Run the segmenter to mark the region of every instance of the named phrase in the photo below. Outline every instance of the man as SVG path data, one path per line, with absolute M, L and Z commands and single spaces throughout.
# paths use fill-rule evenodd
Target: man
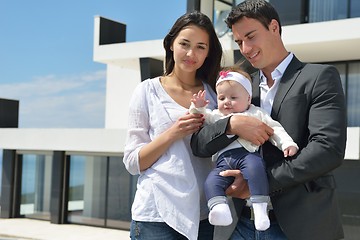
M 229 134 L 236 135 L 262 146 L 262 152 L 267 168 L 272 208 L 269 212 L 271 227 L 265 231 L 256 231 L 250 216 L 250 210 L 245 201 L 236 202 L 239 213 L 239 220 L 231 239 L 255 239 L 255 236 L 271 239 L 297 239 L 301 240 L 336 239 L 344 238 L 335 189 L 335 181 L 331 171 L 341 165 L 344 157 L 346 141 L 346 105 L 339 74 L 333 66 L 302 63 L 294 55 L 286 50 L 281 38 L 281 25 L 277 12 L 267 1 L 243 1 L 231 11 L 226 20 L 228 27 L 232 29 L 234 39 L 243 55 L 258 71 L 253 74 L 253 96 L 252 103 L 265 109 L 273 118 L 281 123 L 300 148 L 298 154 L 290 158 L 284 158 L 282 152 L 265 140 L 272 134 L 272 129 L 253 118 L 241 116 L 234 116 L 204 127 L 193 135 L 191 144 L 194 154 L 200 156 L 210 156 L 233 141 L 236 137 L 229 137 Z M 227 190 L 229 195 L 246 199 L 249 195 L 248 188 L 239 171 L 230 169 L 221 175 L 236 177 L 233 185 Z

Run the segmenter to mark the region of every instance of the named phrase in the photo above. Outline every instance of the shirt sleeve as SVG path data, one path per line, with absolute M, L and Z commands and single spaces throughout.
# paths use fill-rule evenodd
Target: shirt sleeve
M 263 109 L 259 108 L 257 108 L 261 116 L 262 121 L 264 122 L 274 130 L 274 134 L 269 138 L 269 141 L 280 150 L 284 151 L 287 147 L 293 146 L 299 149 L 298 145 L 297 145 L 291 137 L 279 122 L 271 118 L 271 116 L 266 113 Z
M 193 103 L 192 102 L 189 108 L 189 113 L 202 114 L 204 115 L 205 120 L 205 124 L 211 124 L 217 121 L 221 118 L 221 115 L 218 110 L 212 110 L 205 107 L 195 107 L 195 104 Z
M 149 128 L 150 128 L 148 108 L 147 97 L 147 93 L 144 81 L 136 87 L 131 99 L 130 103 L 128 119 L 128 124 L 127 137 L 125 145 L 124 152 L 123 162 L 128 172 L 133 175 L 140 174 L 139 159 L 139 152 L 142 147 L 151 141 L 149 133 Z

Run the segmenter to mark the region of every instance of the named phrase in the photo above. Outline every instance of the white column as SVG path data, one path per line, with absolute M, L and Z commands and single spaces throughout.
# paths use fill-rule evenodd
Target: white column
M 118 66 L 112 65 L 107 65 L 107 72 L 106 95 L 105 124 L 105 128 L 110 129 L 123 129 L 127 128 L 128 113 L 130 100 L 133 92 L 135 88 L 141 81 L 141 76 L 139 59 L 129 59 L 127 65 Z

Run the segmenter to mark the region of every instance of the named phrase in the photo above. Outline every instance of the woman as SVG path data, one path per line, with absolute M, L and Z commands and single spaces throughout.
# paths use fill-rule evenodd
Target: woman
M 207 175 L 213 167 L 210 158 L 198 158 L 193 155 L 190 146 L 191 134 L 198 130 L 202 125 L 204 120 L 201 114 L 189 114 L 188 110 L 192 96 L 200 90 L 204 90 L 208 92 L 209 107 L 216 108 L 216 97 L 214 90 L 217 73 L 220 69 L 220 63 L 222 55 L 222 49 L 211 22 L 207 16 L 196 11 L 181 16 L 175 23 L 163 41 L 166 54 L 165 72 L 163 76 L 146 80 L 139 84 L 135 90 L 131 102 L 128 131 L 123 161 L 128 171 L 133 175 L 139 174 L 136 193 L 132 208 L 132 219 L 130 231 L 131 239 L 213 239 L 213 228 L 207 220 L 208 211 L 203 191 L 203 186 Z

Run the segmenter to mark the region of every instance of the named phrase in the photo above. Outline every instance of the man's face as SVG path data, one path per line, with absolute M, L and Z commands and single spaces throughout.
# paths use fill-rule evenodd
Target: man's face
M 232 30 L 234 39 L 237 44 L 238 44 L 240 51 L 245 58 L 251 63 L 253 67 L 260 69 L 264 69 L 272 67 L 276 58 L 276 49 L 278 45 L 279 37 L 277 21 L 273 20 L 266 29 L 258 20 L 250 18 L 243 17 L 232 26 Z

